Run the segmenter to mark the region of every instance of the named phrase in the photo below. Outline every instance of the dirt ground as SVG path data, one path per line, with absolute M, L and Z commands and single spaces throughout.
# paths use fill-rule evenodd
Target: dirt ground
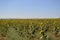
M 0 35 L 0 40 L 7 40 L 7 37 L 2 37 L 1 33 Z

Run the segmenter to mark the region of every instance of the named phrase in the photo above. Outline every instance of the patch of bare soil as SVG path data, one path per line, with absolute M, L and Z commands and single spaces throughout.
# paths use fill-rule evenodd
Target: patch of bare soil
M 3 37 L 2 36 L 0 33 L 0 40 L 7 40 L 7 36 Z

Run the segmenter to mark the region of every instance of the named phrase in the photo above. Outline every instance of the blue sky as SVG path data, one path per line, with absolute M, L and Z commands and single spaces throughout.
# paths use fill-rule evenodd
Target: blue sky
M 51 18 L 60 17 L 60 0 L 0 0 L 0 18 Z

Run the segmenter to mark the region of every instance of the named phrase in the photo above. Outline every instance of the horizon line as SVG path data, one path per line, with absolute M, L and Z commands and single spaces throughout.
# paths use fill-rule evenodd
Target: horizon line
M 59 19 L 60 17 L 47 17 L 49 18 L 45 17 L 46 18 L 41 17 L 39 18 L 0 18 L 1 19 Z

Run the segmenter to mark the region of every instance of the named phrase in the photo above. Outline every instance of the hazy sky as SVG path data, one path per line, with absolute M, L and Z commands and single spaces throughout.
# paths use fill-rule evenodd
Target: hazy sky
M 0 18 L 47 18 L 56 17 L 60 17 L 60 0 L 0 0 Z

